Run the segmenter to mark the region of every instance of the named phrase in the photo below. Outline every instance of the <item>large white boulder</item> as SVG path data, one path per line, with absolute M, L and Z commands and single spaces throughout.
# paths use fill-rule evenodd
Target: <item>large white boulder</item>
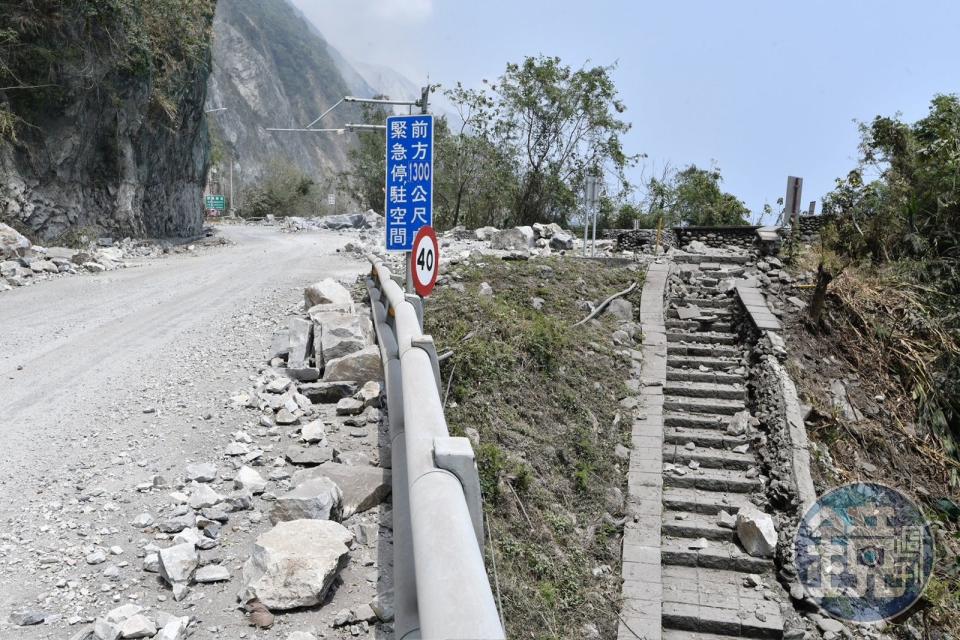
M 312 520 L 304 519 L 279 523 L 256 539 L 252 554 L 243 567 L 241 587 L 238 596 L 242 603 L 255 598 L 270 610 L 284 610 L 320 604 L 337 575 L 346 565 L 349 545 L 353 539 L 353 534 L 340 524 L 327 520 Z
M 30 250 L 31 244 L 29 240 L 10 226 L 0 223 L 0 258 L 5 259 L 15 257 L 22 257 Z
M 353 381 L 361 384 L 371 380 L 382 380 L 382 366 L 379 349 L 375 346 L 371 345 L 348 355 L 325 362 L 323 381 Z
M 325 478 L 333 481 L 340 489 L 342 496 L 342 519 L 347 519 L 353 514 L 365 511 L 378 505 L 391 494 L 391 475 L 389 471 L 371 466 L 358 466 L 327 462 L 316 467 L 299 471 L 293 475 L 292 482 L 297 486 L 312 479 Z
M 300 483 L 292 490 L 278 497 L 270 513 L 270 518 L 272 523 L 303 519 L 330 519 L 339 520 L 341 516 L 343 494 L 339 486 L 329 478 L 323 477 L 308 478 Z
M 534 243 L 534 232 L 532 227 L 525 226 L 501 230 L 492 234 L 490 240 L 490 245 L 492 249 L 503 250 L 524 250 L 533 247 Z
M 495 227 L 489 226 L 485 226 L 479 228 L 475 230 L 474 235 L 477 241 L 486 241 L 491 239 L 494 234 L 498 233 L 498 229 Z
M 326 278 L 307 287 L 304 292 L 305 300 L 305 308 L 308 309 L 320 304 L 348 304 L 353 302 L 349 291 L 341 284 L 331 278 Z
M 760 557 L 773 557 L 777 542 L 777 532 L 772 517 L 752 505 L 746 505 L 738 511 L 736 521 L 736 532 L 742 546 L 751 556 Z
M 193 543 L 187 542 L 162 549 L 158 552 L 160 565 L 160 573 L 163 578 L 172 585 L 176 583 L 189 583 L 193 576 L 199 562 L 199 556 Z
M 564 231 L 560 230 L 550 237 L 549 243 L 549 247 L 554 250 L 569 250 L 573 249 L 575 240 L 572 235 Z
M 342 357 L 360 350 L 372 344 L 373 329 L 371 319 L 366 315 L 341 313 L 334 311 L 311 314 L 314 322 L 314 343 L 315 357 L 318 364 Z

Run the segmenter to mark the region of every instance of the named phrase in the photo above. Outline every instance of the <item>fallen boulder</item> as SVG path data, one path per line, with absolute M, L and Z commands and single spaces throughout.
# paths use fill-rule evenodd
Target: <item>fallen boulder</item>
M 158 552 L 161 576 L 172 585 L 176 583 L 189 583 L 193 576 L 199 562 L 199 556 L 193 543 L 183 543 L 162 549 Z
M 772 557 L 775 551 L 777 542 L 777 532 L 772 517 L 752 505 L 746 505 L 738 510 L 736 521 L 736 532 L 741 544 L 747 553 L 756 557 Z
M 318 365 L 333 359 L 342 357 L 360 350 L 372 343 L 373 328 L 370 318 L 365 315 L 340 313 L 336 312 L 325 312 L 310 315 L 314 322 L 314 342 L 315 358 Z
M 318 478 L 326 478 L 334 482 L 341 490 L 342 519 L 346 519 L 355 514 L 371 509 L 385 500 L 391 494 L 391 473 L 385 469 L 369 466 L 358 466 L 329 462 L 313 468 L 296 472 L 292 478 L 292 482 L 297 485 Z
M 305 308 L 309 309 L 317 305 L 324 304 L 352 304 L 352 299 L 350 293 L 344 286 L 331 278 L 326 278 L 307 287 L 304 292 L 305 300 Z
M 28 253 L 32 246 L 29 240 L 10 226 L 0 223 L 0 258 L 5 259 L 24 256 Z
M 501 230 L 491 234 L 490 241 L 492 249 L 513 251 L 511 250 L 524 250 L 528 249 L 534 245 L 534 233 L 532 227 L 515 227 L 513 228 Z
M 241 603 L 256 599 L 269 609 L 284 610 L 320 604 L 337 575 L 346 566 L 349 543 L 353 540 L 353 534 L 340 524 L 327 520 L 294 520 L 279 523 L 256 539 L 252 554 L 243 567 L 241 587 L 238 596 Z
M 371 380 L 382 380 L 382 369 L 379 348 L 371 345 L 348 355 L 325 362 L 323 380 L 327 382 L 334 381 L 351 381 L 359 383 L 364 383 Z
M 342 502 L 343 494 L 339 486 L 329 478 L 323 477 L 315 477 L 298 484 L 294 489 L 282 495 L 278 496 L 270 513 L 270 518 L 272 523 L 302 519 L 339 520 L 342 512 Z

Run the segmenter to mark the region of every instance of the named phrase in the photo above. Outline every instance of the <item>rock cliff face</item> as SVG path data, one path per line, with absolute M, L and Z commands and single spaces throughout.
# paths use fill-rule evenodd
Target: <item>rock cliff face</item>
M 192 236 L 200 233 L 203 219 L 202 192 L 209 160 L 209 143 L 204 107 L 210 64 L 209 38 L 215 0 L 152 0 L 139 6 L 107 0 L 96 3 L 66 0 L 24 3 L 0 19 L 0 29 L 26 23 L 35 28 L 16 32 L 19 46 L 9 58 L 18 83 L 29 86 L 0 92 L 0 115 L 17 124 L 0 139 L 0 217 L 48 242 L 80 229 L 106 234 L 140 236 Z M 0 85 L 12 85 L 8 75 Z
M 209 84 L 208 109 L 227 107 L 211 116 L 211 127 L 226 164 L 233 160 L 236 169 L 234 179 L 241 184 L 248 184 L 262 177 L 273 160 L 290 161 L 318 182 L 344 167 L 353 134 L 268 132 L 267 127 L 298 128 L 309 123 L 344 96 L 350 94 L 373 95 L 373 91 L 357 76 L 345 79 L 338 65 L 340 56 L 302 14 L 285 0 L 219 0 L 214 23 L 213 70 Z M 343 104 L 326 117 L 316 127 L 337 128 L 348 122 L 360 122 L 361 115 L 355 106 Z

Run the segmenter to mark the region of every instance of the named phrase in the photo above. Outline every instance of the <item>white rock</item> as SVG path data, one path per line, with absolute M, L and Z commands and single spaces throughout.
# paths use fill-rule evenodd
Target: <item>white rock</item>
M 379 348 L 371 345 L 361 350 L 340 358 L 333 359 L 325 363 L 323 381 L 354 381 L 360 383 L 364 383 L 371 380 L 381 380 L 383 376 Z
M 194 545 L 190 543 L 183 543 L 166 548 L 159 551 L 160 571 L 162 577 L 170 583 L 188 583 L 193 576 L 199 561 L 198 554 Z
M 223 501 L 225 497 L 212 489 L 209 485 L 196 483 L 192 486 L 188 503 L 193 509 L 200 509 L 213 506 Z
M 318 363 L 325 362 L 356 352 L 373 343 L 373 328 L 369 315 L 349 314 L 331 311 L 311 315 L 314 321 L 314 352 Z
M 777 532 L 772 517 L 751 505 L 746 505 L 737 512 L 736 527 L 737 535 L 744 549 L 751 555 L 757 557 L 772 557 L 775 551 L 777 542 Z
M 326 435 L 324 422 L 318 419 L 308 423 L 301 428 L 301 440 L 302 440 L 308 443 L 315 443 L 323 441 Z
M 320 304 L 348 304 L 352 302 L 350 292 L 342 285 L 331 278 L 327 278 L 307 287 L 304 292 L 305 302 L 305 308 L 309 309 L 314 306 Z
M 276 523 L 282 521 L 305 519 L 339 519 L 342 509 L 342 501 L 343 495 L 339 486 L 328 477 L 309 478 L 298 485 L 291 491 L 278 497 L 270 513 L 271 522 Z
M 349 545 L 353 538 L 352 534 L 340 524 L 325 520 L 295 520 L 280 523 L 257 538 L 251 556 L 244 566 L 239 599 L 243 603 L 257 597 L 270 610 L 283 610 L 316 605 L 322 602 L 330 586 L 339 572 L 346 564 Z
M 259 472 L 248 466 L 244 465 L 238 471 L 234 481 L 234 485 L 236 489 L 245 489 L 256 495 L 262 494 L 266 488 L 267 482 Z
M 189 619 L 188 617 L 183 617 L 170 621 L 165 624 L 154 638 L 154 640 L 185 640 Z
M 217 476 L 217 467 L 211 463 L 197 463 L 188 465 L 185 467 L 185 477 L 188 481 L 199 482 L 213 482 Z
M 230 580 L 230 573 L 228 569 L 221 565 L 207 565 L 197 570 L 194 578 L 197 583 L 210 583 Z
M 121 637 L 125 639 L 144 638 L 149 638 L 154 636 L 157 632 L 154 622 L 142 614 L 137 614 L 127 619 L 121 626 Z
M 375 507 L 387 498 L 391 491 L 391 475 L 389 471 L 371 466 L 356 466 L 330 462 L 326 462 L 316 467 L 296 472 L 291 480 L 296 486 L 315 478 L 328 478 L 338 486 L 342 495 L 342 518 L 346 519 L 355 513 L 359 513 Z

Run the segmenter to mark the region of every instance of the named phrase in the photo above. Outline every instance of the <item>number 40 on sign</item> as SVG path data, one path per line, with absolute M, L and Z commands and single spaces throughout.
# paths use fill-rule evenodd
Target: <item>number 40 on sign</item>
M 426 226 L 420 228 L 414 240 L 410 257 L 410 271 L 416 293 L 422 297 L 429 296 L 436 282 L 439 270 L 439 247 L 437 237 L 432 227 Z

